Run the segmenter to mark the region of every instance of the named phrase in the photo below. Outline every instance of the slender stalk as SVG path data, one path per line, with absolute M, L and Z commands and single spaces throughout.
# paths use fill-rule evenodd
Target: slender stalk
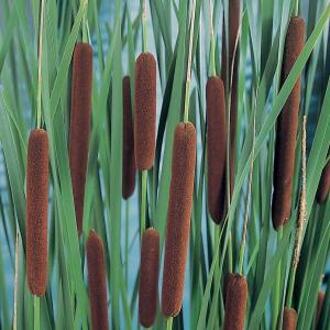
M 288 289 L 286 306 L 291 308 L 296 272 L 299 260 L 305 224 L 306 218 L 306 115 L 303 119 L 302 140 L 302 183 L 299 208 L 299 213 L 296 232 L 294 252 L 292 259 Z
M 129 229 L 128 231 L 129 225 L 129 198 L 126 202 L 126 206 L 125 223 L 125 278 L 126 288 L 128 285 L 128 264 L 129 246 Z
M 14 285 L 14 302 L 13 321 L 13 330 L 16 330 L 17 328 L 17 308 L 18 292 L 18 288 L 19 282 L 18 284 L 19 265 L 19 233 L 18 228 L 16 228 L 16 232 L 15 251 L 15 266 Z
M 210 76 L 214 76 L 216 75 L 215 60 L 215 39 L 214 35 L 213 18 L 213 9 L 212 2 L 213 1 L 209 0 L 209 14 L 210 32 L 210 66 L 209 70 L 210 72 Z
M 193 0 L 193 2 L 191 10 L 192 11 L 191 15 L 190 33 L 189 42 L 188 57 L 187 70 L 187 74 L 185 88 L 185 94 L 184 115 L 184 123 L 188 122 L 189 116 L 189 103 L 190 99 L 189 94 L 191 79 L 191 73 L 193 44 L 194 28 L 195 23 L 196 5 L 196 0 Z
M 147 170 L 143 170 L 142 173 L 142 180 L 141 199 L 141 220 L 140 224 L 141 238 L 146 226 L 146 207 L 147 181 Z
M 255 112 L 254 110 L 253 119 L 253 133 L 252 150 L 252 154 L 250 171 L 249 176 L 248 196 L 246 204 L 245 218 L 244 219 L 243 230 L 241 243 L 239 257 L 239 274 L 243 274 L 244 255 L 245 251 L 246 241 L 247 230 L 247 226 L 249 218 L 249 211 L 251 202 L 252 192 L 252 185 L 253 173 L 254 163 L 255 139 Z
M 170 317 L 166 320 L 166 330 L 172 330 L 173 323 L 173 319 L 174 318 Z
M 142 23 L 142 48 L 143 52 L 146 52 L 147 48 L 147 36 L 146 19 L 147 16 L 146 11 L 146 4 L 145 0 L 141 0 L 141 9 L 142 13 L 141 17 Z
M 295 16 L 298 16 L 299 12 L 299 0 L 295 0 L 295 4 L 294 13 Z
M 40 298 L 38 296 L 34 295 L 33 297 L 34 309 L 34 330 L 40 330 Z
M 88 42 L 88 24 L 87 15 L 88 9 L 87 11 L 88 5 L 88 0 L 81 0 L 81 3 L 85 5 L 85 10 L 83 18 L 82 31 L 83 37 L 82 35 L 83 42 Z
M 38 51 L 38 78 L 37 99 L 37 128 L 41 128 L 42 112 L 42 65 L 43 45 L 43 41 L 44 19 L 44 15 L 45 1 L 47 0 L 41 0 L 40 21 L 39 26 L 39 30 Z

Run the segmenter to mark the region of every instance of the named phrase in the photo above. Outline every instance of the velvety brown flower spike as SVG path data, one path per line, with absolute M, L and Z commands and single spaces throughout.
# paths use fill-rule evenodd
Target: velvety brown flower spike
M 300 78 L 299 78 L 287 100 L 285 105 L 277 120 L 275 153 L 274 162 L 274 177 L 273 182 L 274 188 L 272 204 L 272 217 L 274 228 L 277 230 L 287 222 L 291 213 L 292 196 L 295 159 L 295 154 L 298 123 L 298 117 L 300 102 Z M 286 37 L 282 71 L 282 84 L 284 83 L 304 46 L 305 32 L 305 23 L 303 19 L 299 17 L 292 17 L 289 24 Z
M 77 43 L 74 53 L 73 60 L 71 102 L 71 116 L 70 121 L 69 144 L 70 167 L 71 173 L 73 193 L 75 206 L 77 226 L 80 235 L 83 225 L 83 215 L 86 177 L 88 158 L 90 127 L 91 107 L 92 85 L 92 69 L 93 51 L 91 46 L 87 43 Z
M 138 170 L 148 170 L 153 166 L 155 154 L 156 117 L 156 61 L 154 57 L 151 53 L 143 53 L 136 59 L 135 86 L 135 110 L 134 127 L 135 137 L 134 141 L 136 166 Z
M 123 78 L 123 160 L 122 183 L 122 195 L 124 199 L 128 199 L 133 193 L 135 188 L 135 176 L 136 172 L 134 152 L 134 137 L 133 118 L 132 113 L 131 94 L 130 79 L 128 75 Z
M 207 149 L 208 191 L 208 206 L 209 212 L 213 220 L 218 224 L 223 218 L 224 214 L 226 190 L 225 174 L 226 164 L 226 158 L 227 128 L 225 102 L 224 86 L 222 80 L 217 77 L 212 77 L 208 79 L 206 88 L 207 118 Z
M 248 286 L 247 281 L 245 277 L 239 274 L 229 274 L 226 279 L 226 290 L 225 309 L 225 313 L 224 330 L 244 330 L 245 315 L 248 295 Z
M 27 215 L 26 230 L 26 247 L 27 279 L 30 290 L 33 295 L 42 296 L 45 294 L 47 284 L 48 264 L 47 229 L 48 207 L 48 136 L 46 131 L 41 129 L 35 129 L 31 131 L 28 146 L 27 171 L 26 211 Z
M 105 264 L 104 247 L 101 239 L 94 230 L 90 231 L 86 245 L 87 262 L 88 272 L 88 280 L 90 304 L 91 308 L 92 325 L 92 329 L 96 330 L 100 329 L 105 330 L 109 329 L 108 310 L 107 299 L 106 276 Z
M 177 315 L 181 309 L 183 296 L 186 260 L 187 258 L 190 224 L 190 220 L 193 198 L 193 193 L 196 157 L 196 131 L 194 125 L 189 122 L 187 123 L 180 123 L 176 126 L 174 141 L 172 163 L 172 173 L 170 186 L 166 236 L 163 279 L 162 294 L 162 312 L 167 317 L 173 317 Z
M 296 311 L 294 310 L 296 309 L 286 307 L 284 310 L 283 317 L 283 330 L 295 330 L 297 326 L 297 322 L 298 316 Z
M 152 326 L 156 317 L 157 303 L 157 299 L 159 264 L 159 240 L 160 240 L 158 232 L 154 228 L 149 228 L 144 233 L 142 237 L 141 260 L 139 295 L 139 320 L 141 325 L 147 328 Z

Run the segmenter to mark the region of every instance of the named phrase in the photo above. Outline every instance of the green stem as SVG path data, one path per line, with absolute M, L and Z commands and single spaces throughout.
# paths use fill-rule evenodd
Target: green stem
M 173 317 L 169 317 L 166 321 L 166 330 L 172 330 L 173 322 Z
M 40 299 L 39 297 L 34 295 L 33 297 L 34 307 L 34 330 L 40 330 Z
M 209 0 L 209 12 L 210 30 L 210 67 L 209 69 L 211 77 L 216 75 L 215 58 L 215 40 L 214 36 L 213 17 L 213 10 L 211 0 Z
M 141 0 L 141 7 L 142 13 L 141 17 L 142 23 L 142 48 L 143 52 L 146 52 L 147 46 L 147 36 L 146 19 L 146 7 L 145 0 Z
M 41 8 L 40 13 L 39 30 L 38 51 L 38 78 L 37 99 L 37 128 L 41 128 L 42 114 L 42 65 L 43 43 L 43 38 L 44 16 L 45 0 L 41 0 Z
M 190 87 L 191 78 L 191 74 L 192 58 L 194 29 L 195 23 L 196 6 L 196 2 L 195 0 L 193 1 L 192 10 L 192 15 L 190 28 L 189 45 L 188 52 L 187 73 L 185 88 L 185 94 L 184 115 L 184 122 L 187 123 L 189 118 L 189 105 L 190 97 L 189 93 Z
M 295 16 L 298 16 L 299 10 L 299 0 L 295 0 L 295 4 L 294 13 Z
M 146 226 L 146 205 L 147 181 L 147 170 L 143 170 L 142 173 L 142 180 L 141 199 L 141 224 L 140 222 L 141 238 Z
M 125 223 L 125 281 L 127 287 L 128 285 L 128 263 L 129 247 L 128 249 L 129 241 L 129 230 L 128 232 L 129 224 L 129 200 L 127 200 L 126 205 L 126 211 L 125 218 L 126 216 Z

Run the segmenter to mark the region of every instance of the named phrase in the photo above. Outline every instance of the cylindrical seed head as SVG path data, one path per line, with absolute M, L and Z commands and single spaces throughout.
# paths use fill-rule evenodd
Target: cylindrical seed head
M 135 116 L 134 120 L 135 142 L 134 140 L 136 168 L 140 170 L 148 170 L 153 166 L 155 154 L 156 115 L 156 62 L 154 56 L 149 53 L 143 53 L 136 59 L 135 86 Z
M 47 226 L 48 212 L 48 136 L 46 131 L 42 129 L 33 129 L 30 135 L 28 146 L 27 172 L 26 211 L 27 216 L 26 229 L 26 250 L 27 272 L 28 285 L 32 294 L 42 297 L 45 293 L 47 284 L 48 268 Z
M 149 228 L 144 233 L 142 238 L 141 259 L 140 281 L 139 294 L 139 320 L 142 326 L 147 328 L 152 326 L 154 322 L 156 314 L 157 299 L 159 264 L 159 234 L 155 229 Z
M 296 311 L 294 310 L 296 309 L 286 307 L 284 310 L 283 317 L 283 330 L 295 330 L 297 326 L 297 322 L 298 316 Z
M 217 77 L 212 77 L 208 79 L 206 90 L 207 112 L 207 151 L 208 187 L 208 204 L 209 212 L 213 220 L 218 224 L 223 218 L 224 214 L 226 190 L 225 176 L 226 160 L 227 127 L 226 118 L 224 87 L 221 79 Z
M 330 188 L 330 161 L 329 161 L 324 169 L 323 169 L 321 178 L 320 180 L 318 189 L 317 194 L 317 202 L 320 203 L 320 204 L 325 202 L 329 194 Z
M 300 101 L 300 78 L 299 78 L 287 100 L 285 105 L 277 120 L 276 139 L 274 166 L 274 188 L 272 206 L 272 217 L 274 228 L 277 230 L 288 221 L 291 213 L 292 195 L 292 186 L 294 173 L 296 141 L 298 124 L 298 117 Z M 286 38 L 282 70 L 282 84 L 288 76 L 295 62 L 302 50 L 304 46 L 305 24 L 303 19 L 299 17 L 292 17 L 288 27 Z
M 180 123 L 176 126 L 174 141 L 172 163 L 172 173 L 170 186 L 168 212 L 167 217 L 167 226 L 165 250 L 162 295 L 162 312 L 166 317 L 175 316 L 178 314 L 181 308 L 184 288 L 185 268 L 187 256 L 190 224 L 190 220 L 193 197 L 194 180 L 196 156 L 196 131 L 194 125 L 189 123 Z
M 80 235 L 82 228 L 85 189 L 89 143 L 91 108 L 92 82 L 92 66 L 93 54 L 92 47 L 87 43 L 77 43 L 74 53 L 73 60 L 71 99 L 71 113 L 69 139 L 69 152 L 71 176 L 76 215 L 77 228 Z
M 225 313 L 224 330 L 244 330 L 245 315 L 248 295 L 248 286 L 247 281 L 245 277 L 238 274 L 230 274 L 226 279 L 226 294 L 225 309 Z
M 94 330 L 100 329 L 107 330 L 109 326 L 108 313 L 107 299 L 106 276 L 104 250 L 103 242 L 99 236 L 92 230 L 89 235 L 86 245 L 87 255 L 88 279 L 90 304 L 91 308 L 92 328 Z
M 133 193 L 135 188 L 135 178 L 136 170 L 135 166 L 134 147 L 134 133 L 132 113 L 131 94 L 130 79 L 128 75 L 123 78 L 123 162 L 122 185 L 122 195 L 124 199 L 128 199 Z

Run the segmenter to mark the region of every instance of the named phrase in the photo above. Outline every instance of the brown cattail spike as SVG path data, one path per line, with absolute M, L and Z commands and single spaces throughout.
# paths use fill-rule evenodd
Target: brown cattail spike
M 210 77 L 207 83 L 206 90 L 207 114 L 207 148 L 208 184 L 208 206 L 211 217 L 217 224 L 221 221 L 224 215 L 224 211 L 226 190 L 225 178 L 226 158 L 226 139 L 227 131 L 224 88 L 222 80 L 217 77 Z
M 27 205 L 26 241 L 26 250 L 27 272 L 28 283 L 31 293 L 40 297 L 45 294 L 47 283 L 47 269 L 48 265 L 47 250 L 47 228 L 48 206 L 48 136 L 46 131 L 42 129 L 34 129 L 30 134 L 28 146 L 27 173 L 27 197 L 26 201 Z
M 69 142 L 70 166 L 74 200 L 75 204 L 77 228 L 80 235 L 82 228 L 85 189 L 86 176 L 88 157 L 88 153 L 90 129 L 91 104 L 92 82 L 92 64 L 93 54 L 92 47 L 86 43 L 77 43 L 74 53 L 73 62 L 72 82 L 71 101 L 71 110 Z
M 136 174 L 134 151 L 134 134 L 132 112 L 131 95 L 130 78 L 126 75 L 123 80 L 123 162 L 122 191 L 122 195 L 124 199 L 128 199 L 133 193 L 135 188 L 135 172 Z
M 296 309 L 286 307 L 284 310 L 283 317 L 283 330 L 295 330 L 297 326 L 297 317 L 298 319 L 297 312 L 294 310 Z
M 225 312 L 224 330 L 244 330 L 245 314 L 246 309 L 248 294 L 248 286 L 247 281 L 245 277 L 238 274 L 230 274 L 227 278 L 226 289 Z
M 230 0 L 228 3 L 228 10 L 229 14 L 228 19 L 228 62 L 227 59 L 227 47 L 226 42 L 225 19 L 223 22 L 223 31 L 222 54 L 222 76 L 225 86 L 227 94 L 231 93 L 230 102 L 230 155 L 229 159 L 230 169 L 230 190 L 232 194 L 234 186 L 235 160 L 236 146 L 237 113 L 238 99 L 238 77 L 239 55 L 239 42 L 240 10 L 240 0 Z
M 139 294 L 139 320 L 142 326 L 147 328 L 152 326 L 154 322 L 156 314 L 158 281 L 159 263 L 159 234 L 155 229 L 149 228 L 144 233 L 142 238 L 141 259 L 140 281 Z
M 324 302 L 325 297 L 325 293 L 321 291 L 318 294 L 317 305 L 317 309 L 316 318 L 315 323 L 316 321 L 316 326 L 317 326 L 320 320 L 321 315 Z
M 179 123 L 175 131 L 172 164 L 172 174 L 170 186 L 167 222 L 167 229 L 165 247 L 164 267 L 162 293 L 162 312 L 166 317 L 175 316 L 180 312 L 182 302 L 184 286 L 185 268 L 187 255 L 189 235 L 191 210 L 192 206 L 196 155 L 196 131 L 194 125 L 189 123 Z
M 317 195 L 317 202 L 320 203 L 324 203 L 326 200 L 329 194 L 330 188 L 330 162 L 329 160 L 326 166 L 323 170 L 319 185 Z
M 107 298 L 106 278 L 104 250 L 103 243 L 100 237 L 94 231 L 90 231 L 86 246 L 87 254 L 88 277 L 89 293 L 91 310 L 92 324 L 92 329 L 95 330 L 99 329 L 106 330 L 109 328 Z
M 136 59 L 135 86 L 135 145 L 135 157 L 137 170 L 149 170 L 153 165 L 155 154 L 155 142 L 156 120 L 156 62 L 154 56 L 149 53 L 143 53 Z
M 292 194 L 292 186 L 294 173 L 295 157 L 296 140 L 298 124 L 298 116 L 300 101 L 300 77 L 296 83 L 291 93 L 288 98 L 284 107 L 278 118 L 277 125 L 276 141 L 274 165 L 274 188 L 272 206 L 273 225 L 276 230 L 287 222 L 291 214 Z M 296 61 L 304 46 L 305 24 L 303 19 L 299 17 L 292 17 L 289 24 L 286 37 L 284 54 L 282 72 L 282 84 L 286 79 Z

